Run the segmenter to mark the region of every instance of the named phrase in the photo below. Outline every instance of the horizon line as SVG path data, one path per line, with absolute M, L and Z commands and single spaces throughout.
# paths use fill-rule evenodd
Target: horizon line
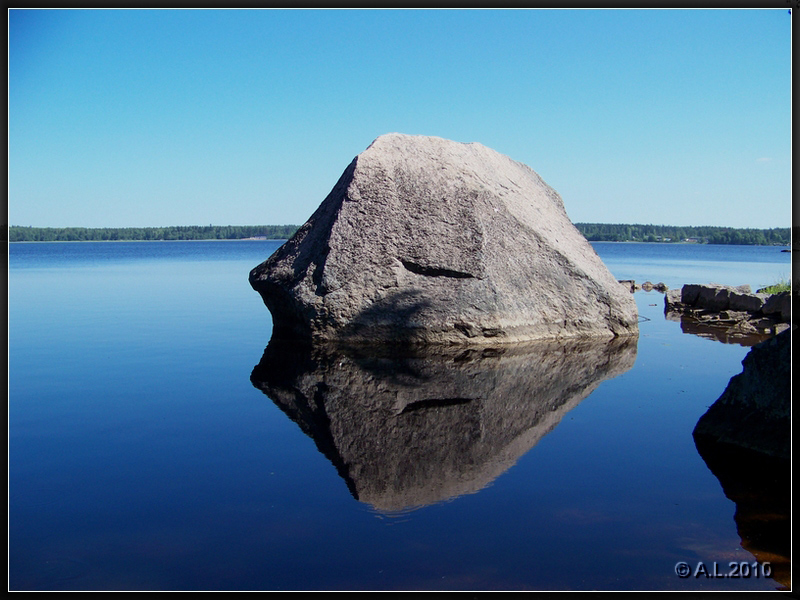
M 183 227 L 293 227 L 298 228 L 302 226 L 294 223 L 272 224 L 238 224 L 228 223 L 226 224 L 214 224 L 150 225 L 101 226 L 68 225 L 60 226 L 24 225 L 6 225 L 6 229 L 17 228 L 60 229 L 157 229 Z M 729 225 L 711 225 L 707 224 L 699 225 L 677 225 L 671 224 L 612 222 L 588 221 L 572 221 L 572 225 L 587 225 L 642 226 L 688 228 L 714 228 L 763 230 L 768 229 L 791 229 L 796 225 L 763 227 L 749 226 L 745 227 Z

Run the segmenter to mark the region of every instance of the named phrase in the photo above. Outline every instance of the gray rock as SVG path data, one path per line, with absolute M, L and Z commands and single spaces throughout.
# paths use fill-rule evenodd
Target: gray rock
M 791 320 L 791 294 L 787 292 L 772 294 L 758 292 L 753 294 L 749 285 L 744 285 L 735 287 L 716 284 L 685 284 L 680 291 L 680 296 L 676 291 L 668 292 L 665 296 L 665 310 L 697 314 L 701 312 L 707 314 L 728 311 L 742 312 L 757 316 L 761 315 L 769 317 L 774 322 L 781 321 L 788 324 Z
M 667 319 L 680 321 L 683 331 L 705 337 L 709 336 L 722 341 L 750 345 L 783 331 L 790 320 L 791 310 L 791 301 L 787 292 L 785 299 L 779 294 L 752 293 L 748 285 L 735 287 L 712 284 L 707 285 L 687 284 L 680 291 L 672 290 L 665 293 L 665 314 Z
M 568 219 L 560 196 L 528 167 L 479 144 L 463 144 L 432 137 L 390 134 L 377 138 L 368 149 L 355 158 L 325 200 L 299 231 L 266 261 L 251 271 L 250 284 L 260 293 L 273 316 L 275 336 L 372 343 L 379 342 L 480 344 L 552 338 L 591 337 L 607 338 L 638 333 L 638 315 L 633 297 L 616 281 L 590 245 Z
M 713 311 L 720 311 L 729 308 L 730 304 L 731 287 L 713 284 L 701 288 L 699 295 L 695 303 L 695 306 Z
M 761 311 L 765 301 L 770 296 L 767 294 L 762 294 L 744 293 L 736 291 L 731 291 L 729 295 L 729 305 L 730 309 L 738 311 L 746 311 L 751 313 L 755 313 Z
M 773 294 L 768 296 L 765 301 L 761 312 L 766 315 L 779 315 L 782 321 L 787 323 L 791 321 L 791 296 L 790 292 L 780 292 L 782 293 Z
M 744 306 L 758 303 L 757 297 L 752 295 L 750 285 L 743 285 L 734 287 L 711 283 L 712 284 L 687 284 L 683 286 L 681 302 L 687 305 L 714 311 L 720 311 L 730 308 L 734 310 L 750 310 Z
M 647 281 L 641 284 L 641 289 L 644 291 L 649 292 L 654 290 L 660 292 L 664 293 L 668 291 L 668 286 L 662 282 L 659 282 L 654 285 L 651 281 Z
M 665 294 L 665 312 L 668 312 L 672 310 L 678 305 L 682 304 L 682 289 L 670 289 Z

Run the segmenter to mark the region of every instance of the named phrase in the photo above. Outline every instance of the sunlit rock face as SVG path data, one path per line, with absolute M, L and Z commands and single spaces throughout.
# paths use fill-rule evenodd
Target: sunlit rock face
M 601 382 L 632 368 L 636 354 L 636 338 L 626 337 L 611 340 L 545 341 L 529 344 L 430 352 L 395 352 L 361 348 L 341 350 L 328 346 L 294 346 L 272 339 L 250 379 L 316 442 L 317 447 L 333 463 L 355 498 L 382 512 L 393 512 L 431 504 L 482 489 L 510 467 L 560 422 L 564 415 L 591 393 Z
M 250 273 L 250 282 L 272 313 L 275 337 L 374 343 L 399 342 L 414 344 L 449 343 L 472 345 L 559 338 L 590 337 L 608 338 L 639 333 L 635 301 L 610 273 L 591 246 L 569 220 L 560 196 L 530 168 L 477 143 L 464 144 L 433 137 L 388 134 L 380 137 L 353 160 L 325 200 L 294 237 Z

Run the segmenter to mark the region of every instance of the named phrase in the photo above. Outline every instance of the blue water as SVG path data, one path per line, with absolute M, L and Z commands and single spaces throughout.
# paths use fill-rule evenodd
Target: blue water
M 689 283 L 735 285 L 750 285 L 753 291 L 783 281 L 788 281 L 791 276 L 791 254 L 783 251 L 783 247 L 767 246 L 745 246 L 651 243 L 630 243 L 596 242 L 592 245 L 615 276 L 619 279 L 632 279 L 639 283 L 650 281 L 654 283 L 662 282 L 673 289 Z
M 530 447 L 501 468 L 481 488 L 404 511 L 386 511 L 356 497 L 318 443 L 249 380 L 272 334 L 270 314 L 246 280 L 249 270 L 270 255 L 280 242 L 241 241 L 233 242 L 109 242 L 9 244 L 9 588 L 13 590 L 515 590 L 665 590 L 768 590 L 780 587 L 774 579 L 680 579 L 674 573 L 675 562 L 754 560 L 742 547 L 733 519 L 735 508 L 696 451 L 691 433 L 696 422 L 740 368 L 748 348 L 683 334 L 678 324 L 664 319 L 662 294 L 636 292 L 642 322 L 632 368 L 601 383 Z M 617 278 L 667 283 L 714 282 L 759 287 L 790 276 L 790 255 L 774 248 L 595 243 L 595 248 Z

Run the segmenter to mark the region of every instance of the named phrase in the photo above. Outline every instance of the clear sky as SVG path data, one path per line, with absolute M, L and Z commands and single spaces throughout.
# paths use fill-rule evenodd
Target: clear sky
M 111 227 L 185 225 L 302 224 L 320 204 L 351 160 L 381 134 L 392 132 L 437 136 L 461 142 L 479 142 L 531 167 L 559 192 L 573 222 L 636 223 L 746 227 L 789 227 L 791 222 L 791 18 L 788 9 L 626 10 L 23 10 L 9 10 L 8 143 L 8 218 L 11 225 Z

